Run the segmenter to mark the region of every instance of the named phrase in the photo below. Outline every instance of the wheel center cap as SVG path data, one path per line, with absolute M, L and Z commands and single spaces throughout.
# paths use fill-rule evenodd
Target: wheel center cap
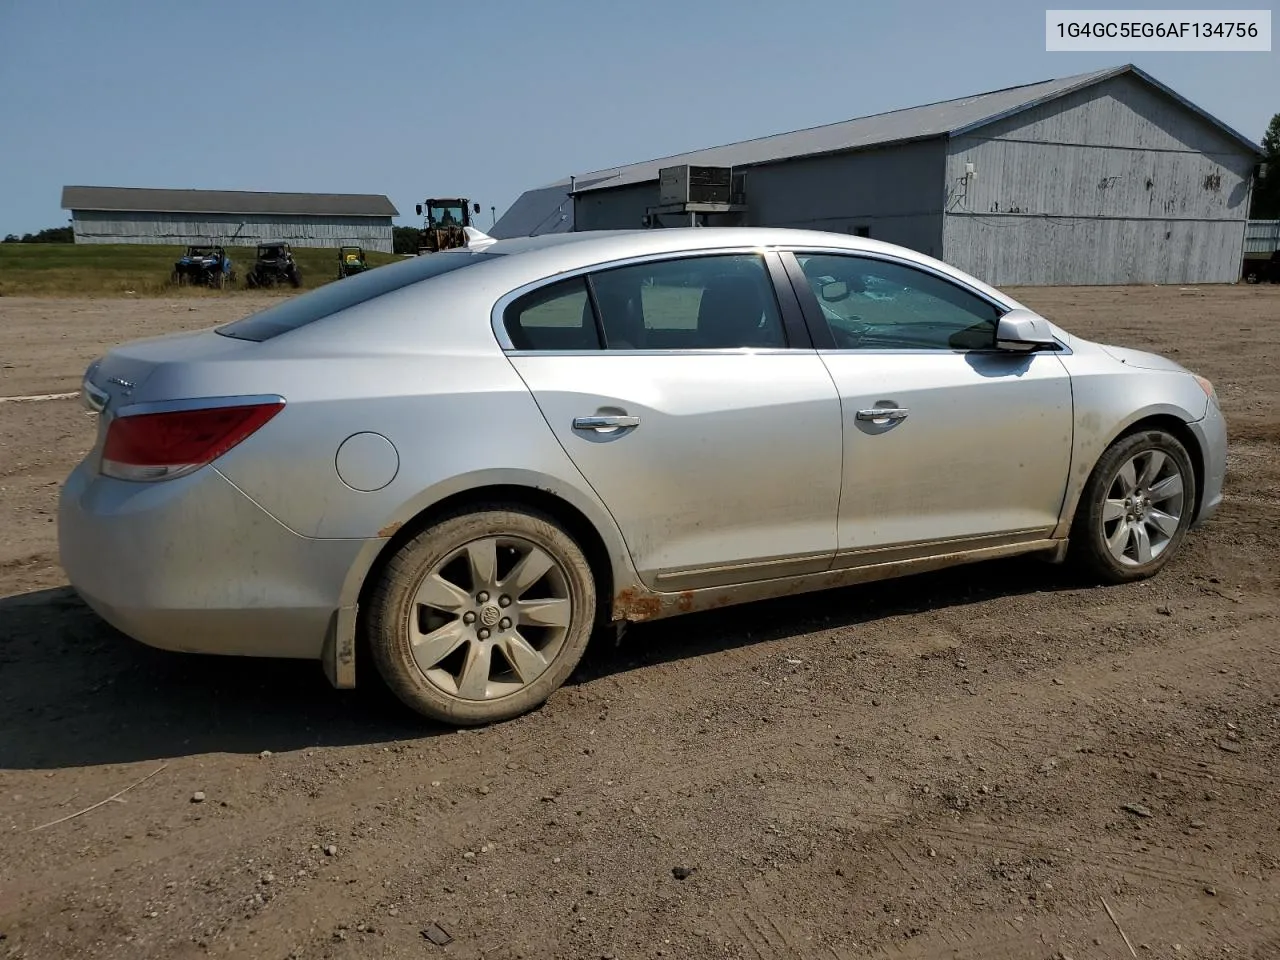
M 479 619 L 482 625 L 486 627 L 492 627 L 498 623 L 501 617 L 501 613 L 497 605 L 491 604 L 487 604 L 481 610 L 479 614 Z

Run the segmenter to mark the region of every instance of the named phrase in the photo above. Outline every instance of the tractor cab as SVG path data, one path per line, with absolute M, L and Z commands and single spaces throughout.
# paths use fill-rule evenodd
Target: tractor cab
M 464 228 L 472 226 L 472 214 L 480 213 L 480 204 L 472 203 L 465 198 L 433 198 L 415 206 L 417 213 L 424 216 L 424 226 L 420 232 L 418 254 L 435 252 L 466 246 Z
M 462 198 L 449 198 L 447 199 L 427 199 L 424 204 L 417 205 L 417 212 L 421 215 L 425 213 L 425 225 L 428 229 L 453 226 L 460 227 L 470 226 L 472 209 L 467 200 Z M 474 204 L 474 212 L 479 214 L 479 204 Z

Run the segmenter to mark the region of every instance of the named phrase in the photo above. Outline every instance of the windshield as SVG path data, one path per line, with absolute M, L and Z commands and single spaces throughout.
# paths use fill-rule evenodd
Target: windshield
M 217 328 L 217 333 L 228 337 L 261 342 L 286 333 L 391 292 L 462 268 L 496 260 L 501 254 L 460 249 L 425 256 L 413 257 L 398 263 L 363 272 L 336 283 L 331 283 L 245 318 Z
M 428 207 L 428 213 L 432 222 L 437 224 L 448 223 L 462 225 L 464 221 L 464 207 L 460 204 L 446 204 L 444 205 L 432 205 Z

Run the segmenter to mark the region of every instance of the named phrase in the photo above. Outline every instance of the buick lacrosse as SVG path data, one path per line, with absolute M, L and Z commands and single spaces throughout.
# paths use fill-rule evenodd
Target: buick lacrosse
M 86 371 L 82 394 L 98 420 L 97 442 L 62 487 L 59 530 L 62 563 L 80 596 L 111 625 L 144 643 L 177 651 L 319 659 L 334 685 L 354 685 L 358 658 L 418 712 L 455 725 L 507 719 L 542 704 L 571 673 L 594 632 L 636 621 L 1020 554 L 1076 563 L 1095 583 L 1151 577 L 1220 503 L 1227 436 L 1212 384 L 1161 356 L 1080 340 L 986 284 L 914 251 L 867 239 L 798 230 L 736 228 L 571 234 L 497 241 L 473 231 L 469 247 L 411 259 L 336 282 L 219 328 L 140 341 L 113 349 Z

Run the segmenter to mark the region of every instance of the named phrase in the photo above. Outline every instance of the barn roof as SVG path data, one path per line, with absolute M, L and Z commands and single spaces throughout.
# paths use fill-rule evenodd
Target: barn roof
M 63 187 L 61 207 L 72 210 L 254 215 L 261 214 L 304 216 L 398 216 L 398 211 L 385 195 L 296 193 L 130 188 L 68 185 Z
M 660 168 L 685 164 L 736 167 L 960 134 L 1026 110 L 1075 91 L 1129 72 L 1161 90 L 1253 152 L 1261 153 L 1257 145 L 1132 64 L 983 93 L 800 130 L 582 174 L 577 179 L 593 181 L 588 185 L 578 183 L 575 192 L 589 192 L 658 179 Z
M 580 174 L 571 188 L 569 178 L 532 190 L 521 197 L 497 224 L 504 236 L 518 235 L 510 231 L 541 220 L 572 192 L 580 194 L 658 180 L 660 168 L 686 164 L 716 166 L 745 167 L 788 159 L 843 152 L 962 134 L 1068 94 L 1124 74 L 1131 74 L 1169 96 L 1240 144 L 1242 149 L 1261 155 L 1259 146 L 1131 63 L 1121 66 L 1049 80 L 834 123 Z M 559 229 L 572 229 L 572 210 L 568 222 L 555 221 Z M 520 213 L 508 224 L 504 222 L 514 213 Z

